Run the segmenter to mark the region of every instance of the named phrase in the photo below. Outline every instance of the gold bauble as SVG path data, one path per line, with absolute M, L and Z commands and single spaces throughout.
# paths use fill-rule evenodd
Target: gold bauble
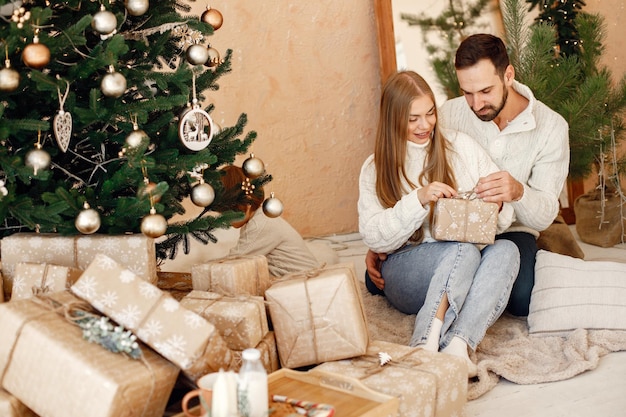
M 84 208 L 78 215 L 75 220 L 75 226 L 78 231 L 83 234 L 92 234 L 96 232 L 101 226 L 101 222 L 99 213 L 95 210 L 89 207 L 89 206 L 86 202 Z
M 28 45 L 24 48 L 22 55 L 22 59 L 25 65 L 31 68 L 40 69 L 46 66 L 50 61 L 51 54 L 48 47 L 40 43 L 36 42 Z
M 157 238 L 165 234 L 167 227 L 167 222 L 163 215 L 157 214 L 155 210 L 151 208 L 150 214 L 143 218 L 141 225 L 141 230 L 143 234 L 149 237 L 153 238 Z
M 151 201 L 155 203 L 159 202 L 161 198 L 161 195 L 153 193 L 158 185 L 153 182 L 149 182 L 143 184 L 139 189 L 137 194 L 138 198 L 151 198 Z
M 149 0 L 125 0 L 124 4 L 126 8 L 129 15 L 134 16 L 140 16 L 146 13 L 149 8 Z
M 267 217 L 274 218 L 280 216 L 282 213 L 284 208 L 282 202 L 278 198 L 274 197 L 274 193 L 272 192 L 269 198 L 264 201 L 262 207 L 264 213 Z
M 11 68 L 7 67 L 0 70 L 0 91 L 8 92 L 16 90 L 19 85 L 20 79 L 20 74 L 15 70 Z
M 203 207 L 208 207 L 214 201 L 215 193 L 214 189 L 211 185 L 204 182 L 201 182 L 193 187 L 191 191 L 191 200 L 196 206 Z
M 212 47 L 208 47 L 208 58 L 205 64 L 208 67 L 214 67 L 220 64 L 221 63 L 221 59 L 219 51 Z
M 207 5 L 207 10 L 202 13 L 201 18 L 202 21 L 212 26 L 214 30 L 218 30 L 222 26 L 223 22 L 223 15 L 218 10 L 211 8 Z

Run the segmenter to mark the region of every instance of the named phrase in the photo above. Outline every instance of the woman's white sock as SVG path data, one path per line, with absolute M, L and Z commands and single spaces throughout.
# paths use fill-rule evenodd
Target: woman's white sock
M 470 360 L 468 352 L 468 345 L 464 340 L 457 336 L 454 336 L 448 346 L 440 351 L 440 352 L 457 356 L 465 359 L 467 363 L 468 367 L 468 375 L 470 378 L 476 376 L 477 372 L 477 368 L 475 364 Z
M 439 352 L 439 343 L 441 330 L 443 323 L 440 319 L 434 318 L 426 343 L 422 347 L 423 349 L 434 352 Z

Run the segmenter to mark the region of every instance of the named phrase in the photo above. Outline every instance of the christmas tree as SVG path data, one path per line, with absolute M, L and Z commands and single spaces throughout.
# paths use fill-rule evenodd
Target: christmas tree
M 204 91 L 218 89 L 218 79 L 231 70 L 231 50 L 220 52 L 210 46 L 209 37 L 224 23 L 220 11 L 209 7 L 201 16 L 190 15 L 191 5 L 178 0 L 104 0 L 96 1 L 0 0 L 0 46 L 6 60 L 0 75 L 0 237 L 19 232 L 48 232 L 68 235 L 97 233 L 108 234 L 143 233 L 152 237 L 166 236 L 157 246 L 159 258 L 174 257 L 180 244 L 188 251 L 190 235 L 204 243 L 217 240 L 211 231 L 226 227 L 243 215 L 231 209 L 246 196 L 243 191 L 223 190 L 219 168 L 234 162 L 237 155 L 244 154 L 256 137 L 255 131 L 245 132 L 247 117 L 242 113 L 234 127 L 220 127 L 211 118 L 214 102 L 203 107 Z M 256 189 L 271 180 L 260 160 L 250 155 L 247 172 Z M 188 198 L 202 210 L 200 214 L 178 224 L 166 223 L 172 216 L 185 214 L 183 201 Z
M 531 12 L 535 7 L 539 10 L 539 14 L 536 20 L 540 23 L 546 23 L 552 25 L 556 31 L 558 48 L 559 52 L 568 56 L 577 54 L 581 51 L 580 36 L 576 23 L 576 18 L 578 14 L 586 4 L 581 0 L 526 0 L 531 4 L 530 8 Z

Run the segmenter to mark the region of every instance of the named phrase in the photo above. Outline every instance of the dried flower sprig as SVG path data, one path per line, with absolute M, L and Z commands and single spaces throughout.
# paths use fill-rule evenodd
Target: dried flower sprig
M 127 355 L 134 359 L 139 359 L 142 354 L 141 350 L 137 341 L 137 337 L 130 331 L 121 326 L 115 326 L 110 322 L 108 317 L 102 316 L 98 317 L 81 311 L 73 311 L 76 318 L 75 323 L 83 330 L 83 338 L 89 342 L 99 344 L 109 351 L 116 353 L 122 353 Z

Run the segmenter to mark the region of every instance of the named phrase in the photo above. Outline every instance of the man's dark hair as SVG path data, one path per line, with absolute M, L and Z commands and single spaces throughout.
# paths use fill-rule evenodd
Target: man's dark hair
M 489 34 L 476 34 L 468 37 L 462 41 L 456 52 L 455 59 L 455 68 L 458 70 L 467 68 L 473 66 L 483 59 L 487 59 L 491 61 L 495 68 L 498 75 L 502 78 L 506 69 L 510 62 L 504 43 L 500 38 Z

